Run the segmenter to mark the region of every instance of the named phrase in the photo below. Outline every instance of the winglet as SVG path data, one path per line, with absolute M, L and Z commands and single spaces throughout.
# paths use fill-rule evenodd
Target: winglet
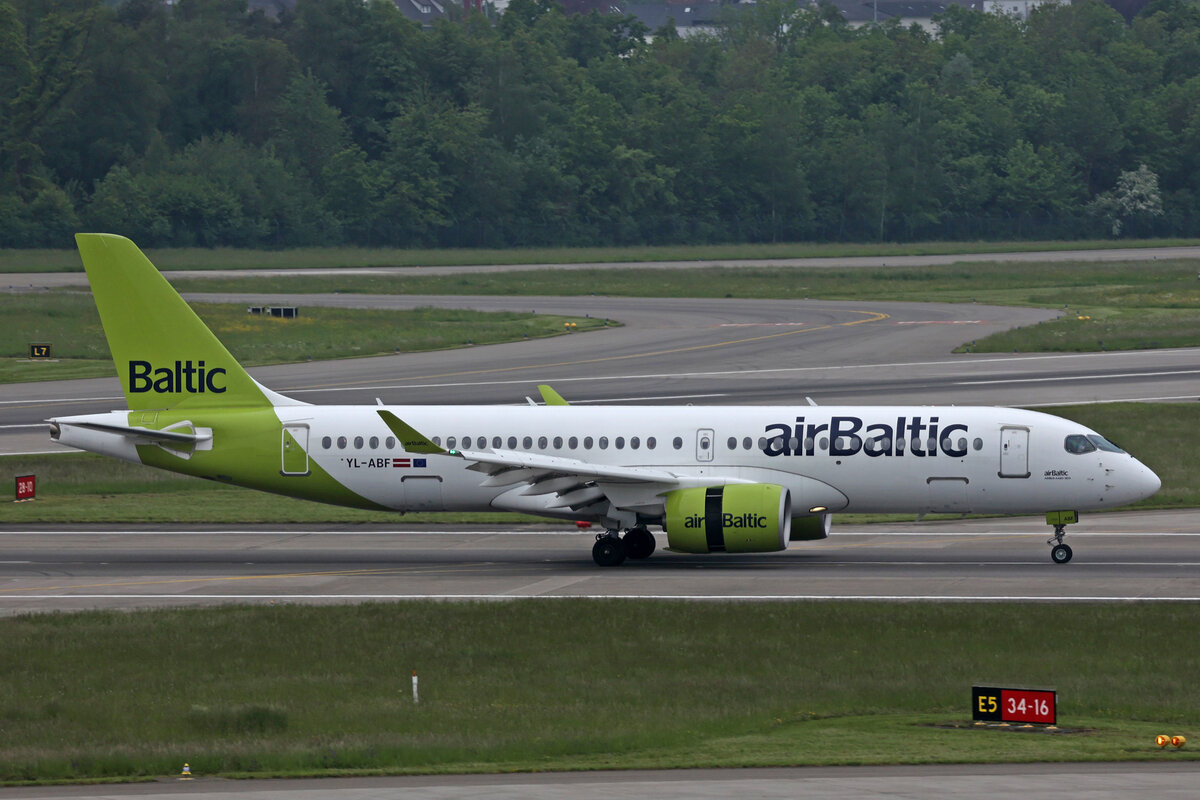
M 557 392 L 550 386 L 542 383 L 538 388 L 544 401 L 546 406 L 566 406 L 570 404 Z
M 431 454 L 447 454 L 446 450 L 437 445 L 403 421 L 387 410 L 378 410 L 378 414 L 389 428 L 398 438 L 405 451 L 412 453 Z

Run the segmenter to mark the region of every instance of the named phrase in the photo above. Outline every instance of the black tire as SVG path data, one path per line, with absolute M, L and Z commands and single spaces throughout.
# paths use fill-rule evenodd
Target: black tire
M 652 555 L 656 548 L 656 541 L 653 535 L 644 527 L 636 527 L 626 532 L 623 541 L 626 556 L 631 559 L 644 559 Z
M 613 567 L 618 566 L 626 560 L 626 553 L 624 545 L 620 539 L 615 536 L 605 536 L 598 539 L 593 547 L 592 555 L 596 564 L 602 567 Z
M 1071 560 L 1073 553 L 1071 547 L 1065 544 L 1058 544 L 1052 548 L 1051 553 L 1052 561 L 1057 564 L 1063 564 L 1067 563 Z

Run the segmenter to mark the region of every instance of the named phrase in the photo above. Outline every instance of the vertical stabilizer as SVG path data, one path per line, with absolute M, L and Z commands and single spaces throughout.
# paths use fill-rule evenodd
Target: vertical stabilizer
M 166 409 L 185 403 L 189 409 L 210 406 L 233 407 L 271 406 L 269 398 L 131 240 L 112 234 L 76 234 L 76 239 L 118 375 L 131 410 Z

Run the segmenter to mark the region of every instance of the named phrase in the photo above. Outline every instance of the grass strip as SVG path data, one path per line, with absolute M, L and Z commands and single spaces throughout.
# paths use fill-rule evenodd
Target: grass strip
M 484 312 L 450 309 L 372 310 L 301 306 L 298 318 L 286 319 L 248 313 L 245 304 L 195 304 L 191 306 L 240 362 L 246 366 L 444 349 L 562 335 L 568 322 L 578 332 L 608 325 L 605 320 L 506 312 Z M 0 382 L 115 376 L 100 318 L 90 294 L 78 292 L 49 292 L 14 295 L 0 294 L 0 317 L 6 321 L 0 332 Z M 25 360 L 30 342 L 51 342 L 59 362 L 39 363 Z
M 406 514 L 402 518 L 393 513 L 342 508 L 237 488 L 94 455 L 83 453 L 0 457 L 0 485 L 12 486 L 16 475 L 37 474 L 40 500 L 24 503 L 0 503 L 0 524 L 176 522 L 182 520 L 198 523 L 353 523 L 442 522 L 450 524 L 481 523 L 515 523 L 535 519 L 511 514 Z M 1200 507 L 1200 462 L 1193 455 L 1200 450 L 1199 409 L 1192 403 L 1114 403 L 1050 408 L 1042 410 L 1080 422 L 1126 447 L 1160 476 L 1164 486 L 1155 496 L 1130 507 L 1139 509 Z M 835 521 L 863 521 L 863 516 L 837 514 Z
M 328 607 L 280 606 L 36 615 L 0 619 L 0 780 L 10 782 L 170 775 L 186 761 L 200 775 L 278 775 L 821 764 L 1192 759 L 1198 751 L 1162 752 L 1151 741 L 1157 732 L 1195 734 L 1200 698 L 1194 690 L 1200 639 L 1179 634 L 1193 627 L 1195 604 L 1080 604 L 1054 608 L 1029 604 L 714 603 L 650 602 L 555 599 L 484 604 L 415 602 Z M 937 723 L 969 721 L 969 689 L 975 683 L 1057 688 L 1060 725 L 1087 732 L 1055 735 L 940 728 Z M 420 704 L 411 699 L 411 672 L 420 676 Z
M 146 249 L 147 256 L 161 269 L 287 269 L 396 266 L 432 266 L 674 261 L 737 259 L 806 258 L 1024 252 L 1196 246 L 1200 239 L 1148 239 L 1144 240 L 1114 240 L 983 242 L 854 243 L 783 243 L 570 248 L 442 249 L 359 248 L 352 247 L 302 248 L 275 251 L 231 248 L 184 248 Z M 82 264 L 75 249 L 0 249 L 0 273 L 82 271 Z

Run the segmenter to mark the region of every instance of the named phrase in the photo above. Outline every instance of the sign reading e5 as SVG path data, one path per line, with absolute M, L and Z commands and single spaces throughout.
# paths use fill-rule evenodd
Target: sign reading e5
M 1026 723 L 1056 724 L 1056 692 L 1047 690 L 1030 690 L 989 687 L 972 687 L 972 704 L 973 720 L 980 721 L 1016 722 Z

